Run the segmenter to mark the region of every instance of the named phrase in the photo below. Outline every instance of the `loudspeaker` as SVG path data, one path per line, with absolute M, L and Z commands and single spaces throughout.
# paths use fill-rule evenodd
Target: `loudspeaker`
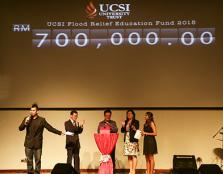
M 195 157 L 194 155 L 174 155 L 173 160 L 173 174 L 198 174 L 198 173 Z
M 54 167 L 51 173 L 52 174 L 77 174 L 77 172 L 75 170 L 72 166 L 72 165 L 64 163 L 57 163 Z
M 202 164 L 199 168 L 199 174 L 223 174 L 223 173 L 218 165 L 214 164 Z

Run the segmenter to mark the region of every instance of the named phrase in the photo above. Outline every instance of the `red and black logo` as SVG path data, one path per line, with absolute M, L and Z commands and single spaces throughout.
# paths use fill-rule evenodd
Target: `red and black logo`
M 96 17 L 97 15 L 97 10 L 92 2 L 90 1 L 87 5 L 85 9 L 86 15 L 87 13 L 87 18 L 92 19 Z

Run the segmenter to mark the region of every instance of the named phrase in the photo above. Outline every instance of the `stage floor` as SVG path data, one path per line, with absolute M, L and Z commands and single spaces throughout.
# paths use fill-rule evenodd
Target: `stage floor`
M 16 173 L 12 172 L 14 173 L 8 172 L 0 172 L 0 173 L 9 174 L 27 174 L 25 173 L 18 172 Z M 158 172 L 158 171 L 153 174 L 172 174 L 170 172 L 166 173 L 168 172 Z M 81 172 L 81 174 L 97 174 L 99 173 L 93 172 Z M 117 173 L 113 173 L 116 174 L 129 174 L 126 172 L 115 172 Z M 41 174 L 52 174 L 49 172 L 41 172 Z M 135 174 L 147 174 L 144 172 L 145 173 L 141 172 L 138 172 Z
M 10 170 L 0 170 L 0 173 L 9 174 L 26 174 L 26 169 L 21 169 L 19 170 L 14 169 Z M 98 170 L 94 169 L 81 169 L 81 174 L 98 174 Z M 154 173 L 155 174 L 171 174 L 171 170 L 169 169 L 170 170 L 164 169 L 156 169 Z M 129 174 L 129 170 L 127 169 L 115 169 L 115 170 L 114 174 Z M 41 174 L 51 174 L 52 169 L 42 169 Z M 146 174 L 146 170 L 144 169 L 137 169 L 136 172 L 136 174 Z

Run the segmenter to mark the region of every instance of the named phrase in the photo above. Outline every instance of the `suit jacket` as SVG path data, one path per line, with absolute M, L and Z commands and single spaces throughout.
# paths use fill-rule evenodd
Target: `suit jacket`
M 37 149 L 42 148 L 43 138 L 43 132 L 45 127 L 48 131 L 49 131 L 56 134 L 61 135 L 62 132 L 52 127 L 45 119 L 45 118 L 39 116 L 35 119 L 31 119 L 31 120 L 28 125 L 25 125 L 25 119 L 27 118 L 24 118 L 20 126 L 19 127 L 20 132 L 26 128 L 26 135 L 25 139 L 24 146 L 28 148 L 32 148 Z
M 71 132 L 75 134 L 73 136 L 69 135 L 66 135 L 66 148 L 80 148 L 79 136 L 78 134 L 82 133 L 83 129 L 84 128 L 76 124 L 74 126 L 73 123 L 70 121 L 72 120 L 69 120 L 64 123 L 65 127 L 65 130 Z
M 118 131 L 118 129 L 115 121 L 111 120 L 108 121 L 111 126 L 110 129 L 110 133 L 117 133 Z M 97 132 L 100 133 L 100 128 L 106 126 L 105 122 L 106 124 L 106 121 L 104 120 L 100 122 L 99 121 Z
M 131 127 L 133 124 L 137 130 L 138 128 L 139 130 L 139 121 L 137 120 L 133 120 L 130 126 L 129 135 L 130 133 L 130 142 L 138 142 L 138 139 L 135 139 L 134 136 L 136 132 L 137 131 L 134 131 Z M 127 130 L 126 132 L 127 119 L 125 122 L 125 126 L 121 128 L 121 132 L 124 133 L 124 143 L 125 141 L 126 136 Z

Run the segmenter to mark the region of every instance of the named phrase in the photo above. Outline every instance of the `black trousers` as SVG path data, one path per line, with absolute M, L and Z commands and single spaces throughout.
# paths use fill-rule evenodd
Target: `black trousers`
M 80 161 L 79 154 L 80 148 L 69 147 L 68 149 L 67 147 L 67 163 L 72 165 L 72 159 L 73 157 L 73 162 L 75 171 L 79 174 L 80 172 Z
M 27 160 L 27 173 L 30 174 L 40 174 L 41 166 L 41 159 L 42 151 L 41 147 L 40 149 L 32 149 L 25 147 L 25 152 Z M 33 168 L 33 156 L 35 160 L 35 171 Z
M 115 146 L 111 154 L 111 156 L 113 164 L 113 169 L 115 169 L 115 152 L 116 146 Z

